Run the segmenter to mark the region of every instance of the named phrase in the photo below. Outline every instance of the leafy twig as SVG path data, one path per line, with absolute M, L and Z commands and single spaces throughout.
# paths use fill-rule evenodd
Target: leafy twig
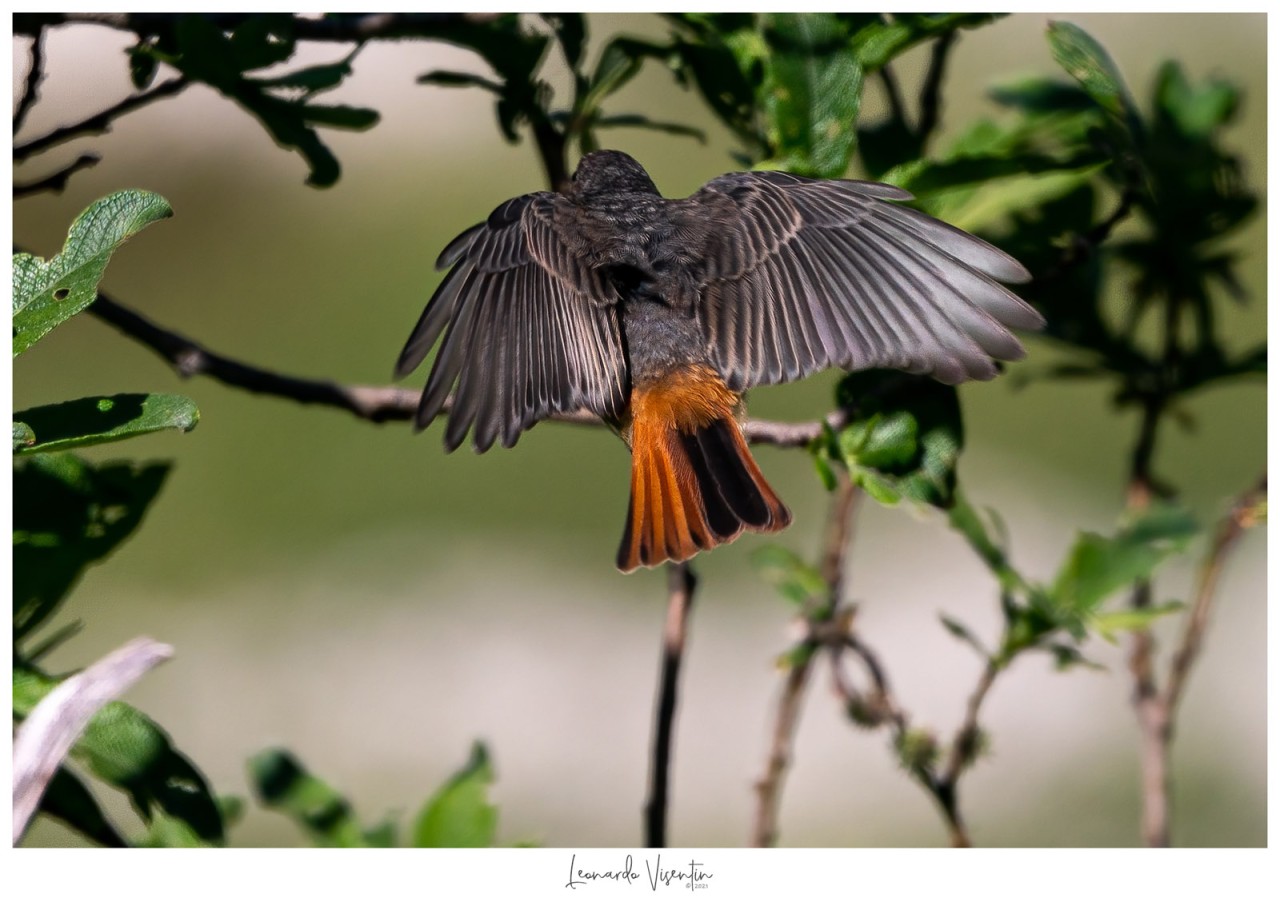
M 58 128 L 51 132 L 22 144 L 13 147 L 13 160 L 20 162 L 49 148 L 87 134 L 107 132 L 116 118 L 163 98 L 179 93 L 191 83 L 184 77 L 177 77 L 142 93 L 130 97 L 77 123 Z
M 669 803 L 669 776 L 672 736 L 678 696 L 679 677 L 697 580 L 688 562 L 668 564 L 668 607 L 663 633 L 663 646 L 659 688 L 655 711 L 655 720 L 651 762 L 649 794 L 645 808 L 646 845 L 652 848 L 665 847 L 667 843 L 667 811 Z

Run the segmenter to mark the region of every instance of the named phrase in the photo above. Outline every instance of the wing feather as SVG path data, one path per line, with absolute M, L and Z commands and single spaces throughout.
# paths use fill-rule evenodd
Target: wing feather
M 710 359 L 733 389 L 790 381 L 833 365 L 851 370 L 883 366 L 929 375 L 949 383 L 995 376 L 994 359 L 1013 360 L 1024 354 L 1020 343 L 1009 329 L 1042 327 L 1042 316 L 998 282 L 1024 282 L 1030 276 L 1012 257 L 970 234 L 893 202 L 911 198 L 909 194 L 893 186 L 854 181 L 818 181 L 780 172 L 734 173 L 713 180 L 691 198 L 671 204 L 676 227 L 702 236 L 701 252 L 693 252 L 695 281 L 701 285 L 700 317 Z
M 585 409 L 606 418 L 616 416 L 625 402 L 627 375 L 616 298 L 581 251 L 585 245 L 566 222 L 560 194 L 530 194 L 502 203 L 484 222 L 461 233 L 442 251 L 436 267 L 452 267 L 423 312 L 396 365 L 396 376 L 403 376 L 418 366 L 438 342 L 438 350 L 414 420 L 421 430 L 441 412 L 452 394 L 444 441 L 451 452 L 471 434 L 476 451 L 484 452 L 498 441 L 508 447 L 538 421 L 556 413 Z

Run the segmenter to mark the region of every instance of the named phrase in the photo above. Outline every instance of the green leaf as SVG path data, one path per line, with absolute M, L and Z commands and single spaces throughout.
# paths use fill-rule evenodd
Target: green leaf
M 28 425 L 19 421 L 15 420 L 12 425 L 13 429 L 13 448 L 15 452 L 23 448 L 33 446 L 36 440 L 35 434 Z
M 1091 533 L 1081 533 L 1047 594 L 1055 605 L 1076 613 L 1091 613 L 1111 594 L 1151 575 L 1158 565 L 1169 556 L 1182 550 L 1199 529 L 1187 510 L 1171 505 L 1155 506 L 1125 526 L 1113 538 Z
M 802 14 L 770 14 L 763 16 L 763 34 L 771 52 L 765 57 L 763 96 L 767 138 L 773 157 L 766 165 L 813 177 L 839 178 L 847 171 L 857 140 L 856 124 L 861 100 L 863 71 L 849 44 L 846 28 L 836 15 L 824 13 Z
M 115 700 L 103 707 L 91 720 L 71 752 L 71 756 L 85 765 L 93 776 L 128 794 L 137 812 L 148 822 L 158 815 L 165 815 L 181 823 L 203 843 L 220 843 L 224 837 L 221 812 L 203 776 L 186 757 L 174 748 L 166 732 L 149 717 L 126 703 Z M 58 684 L 56 680 L 30 668 L 14 668 L 14 715 L 23 718 Z
M 825 606 L 828 588 L 819 571 L 790 550 L 776 544 L 770 544 L 754 550 L 751 555 L 752 564 L 763 579 L 775 586 L 784 597 L 802 609 L 814 609 Z
M 203 839 L 195 830 L 182 820 L 161 813 L 153 816 L 144 834 L 134 842 L 134 847 L 147 848 L 194 848 L 207 847 L 211 844 Z
M 940 620 L 944 627 L 950 634 L 974 648 L 982 658 L 990 658 L 991 654 L 976 636 L 970 631 L 966 625 L 956 619 L 945 614 L 940 614 Z
M 1090 621 L 1091 628 L 1108 641 L 1114 641 L 1116 635 L 1123 632 L 1146 629 L 1155 619 L 1178 611 L 1185 607 L 1182 602 L 1170 602 L 1155 606 L 1132 608 L 1095 614 Z
M 167 464 L 135 465 L 123 462 L 95 466 L 69 453 L 36 454 L 15 466 L 13 478 L 13 615 L 15 644 L 32 631 L 51 614 L 88 565 L 101 561 L 134 532 L 170 470 Z
M 96 291 L 111 255 L 129 238 L 151 223 L 173 215 L 168 202 L 156 194 L 138 190 L 127 190 L 114 193 L 94 203 L 78 216 L 72 225 L 61 253 L 48 261 L 26 253 L 15 254 L 13 258 L 13 355 L 19 355 L 59 324 L 86 308 L 96 297 Z
M 56 771 L 40 800 L 38 811 L 58 819 L 90 840 L 107 847 L 124 847 L 128 844 L 107 818 L 93 795 L 81 780 L 64 766 Z
M 954 13 L 950 14 L 893 14 L 889 22 L 874 17 L 857 29 L 852 43 L 859 60 L 866 70 L 873 71 L 882 67 L 897 56 L 924 40 L 963 28 L 974 28 L 989 24 L 1001 17 L 995 14 Z
M 1048 29 L 1048 38 L 1053 56 L 1062 68 L 1081 85 L 1087 94 L 1133 135 L 1137 135 L 1141 126 L 1133 103 L 1120 72 L 1107 52 L 1097 41 L 1081 28 L 1069 22 L 1052 22 Z
M 109 397 L 90 397 L 59 404 L 34 408 L 15 413 L 15 448 L 18 455 L 64 450 L 126 439 L 139 435 L 170 429 L 189 432 L 199 420 L 198 409 L 189 398 L 170 394 L 117 394 Z M 24 425 L 33 436 L 19 448 L 17 428 Z
M 956 390 L 931 379 L 894 372 L 871 370 L 848 374 L 837 387 L 837 402 L 849 411 L 849 421 L 837 437 L 837 448 L 852 477 L 878 501 L 893 504 L 899 496 L 945 508 L 951 505 L 955 482 L 955 470 L 963 440 L 963 428 Z
M 1002 589 L 1007 592 L 1025 589 L 1026 581 L 1012 566 L 1008 558 L 1007 549 L 1002 539 L 993 538 L 979 513 L 967 500 L 962 489 L 955 491 L 953 504 L 948 513 L 948 519 L 951 526 L 964 536 L 971 547 L 998 579 Z M 987 510 L 988 516 L 994 517 L 994 512 Z
M 351 806 L 344 796 L 325 782 L 307 771 L 293 755 L 285 750 L 271 749 L 258 754 L 249 761 L 250 776 L 261 803 L 266 807 L 280 811 L 293 819 L 308 835 L 318 847 L 359 847 L 367 844 Z
M 497 823 L 497 808 L 489 803 L 487 793 L 495 778 L 484 743 L 476 742 L 473 746 L 469 760 L 425 805 L 418 818 L 414 832 L 413 843 L 415 847 L 449 847 L 453 848 L 488 847 L 495 844 Z

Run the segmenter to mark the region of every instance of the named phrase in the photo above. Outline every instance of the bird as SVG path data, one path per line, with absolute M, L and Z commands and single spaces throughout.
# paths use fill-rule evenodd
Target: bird
M 779 171 L 744 171 L 717 176 L 686 199 L 665 199 L 639 161 L 615 149 L 584 154 L 564 192 L 536 192 L 510 199 L 443 248 L 435 267 L 449 270 L 422 313 L 395 365 L 397 379 L 413 372 L 439 343 L 413 420 L 417 432 L 447 411 L 444 446 L 451 453 L 471 434 L 475 451 L 514 446 L 522 433 L 547 417 L 586 410 L 611 426 L 631 451 L 630 499 L 616 562 L 622 572 L 678 561 L 736 539 L 744 531 L 775 533 L 790 524 L 791 513 L 763 476 L 744 439 L 745 391 L 756 386 L 791 382 L 825 369 L 898 369 L 952 384 L 995 377 L 999 362 L 1020 359 L 1025 351 L 1012 329 L 1035 330 L 1045 323 L 1037 311 L 1000 283 L 1025 283 L 1031 276 L 1016 259 L 975 236 L 899 203 L 914 198 L 904 189 L 878 182 L 811 178 Z

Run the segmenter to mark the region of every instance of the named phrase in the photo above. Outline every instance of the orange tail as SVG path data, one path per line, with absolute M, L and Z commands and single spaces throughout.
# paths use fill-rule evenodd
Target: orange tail
M 764 478 L 749 451 L 733 412 L 738 400 L 713 371 L 698 367 L 633 390 L 629 428 L 624 431 L 633 449 L 630 507 L 616 562 L 623 572 L 669 560 L 682 562 L 700 551 L 734 540 L 744 530 L 774 532 L 789 526 L 791 515 Z

